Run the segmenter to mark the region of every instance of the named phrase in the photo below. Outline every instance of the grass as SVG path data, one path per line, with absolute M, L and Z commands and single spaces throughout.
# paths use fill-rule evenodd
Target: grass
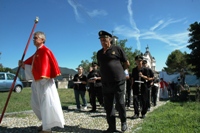
M 191 102 L 167 102 L 167 104 L 156 109 L 152 112 L 149 113 L 142 124 L 136 126 L 133 130 L 134 133 L 199 133 L 200 131 L 200 112 L 199 114 L 200 108 L 200 104 L 199 102 L 195 102 L 189 101 Z M 24 90 L 20 93 L 12 93 L 10 100 L 8 104 L 6 112 L 17 112 L 22 111 L 31 110 L 30 104 L 31 94 L 31 89 L 29 88 L 24 88 Z M 75 101 L 73 89 L 58 89 L 59 94 L 61 102 L 63 109 L 67 108 L 68 105 L 75 105 Z M 2 112 L 4 106 L 8 95 L 8 92 L 1 92 L 0 95 L 0 111 Z M 13 117 L 26 117 L 26 114 L 22 114 L 20 115 L 13 115 Z M 86 95 L 88 102 L 88 92 Z M 195 90 L 193 87 L 192 92 Z
M 7 112 L 18 112 L 23 111 L 32 110 L 30 105 L 31 95 L 31 88 L 29 87 L 27 87 L 23 89 L 21 93 L 18 93 L 12 92 L 12 94 L 9 101 L 6 111 Z M 75 102 L 74 93 L 73 89 L 58 89 L 58 91 L 60 98 L 61 104 L 63 109 L 65 109 L 70 105 L 75 105 Z M 0 112 L 2 112 L 8 96 L 9 92 L 0 92 Z M 191 88 L 191 93 L 193 93 L 195 92 L 195 88 Z M 86 93 L 86 98 L 89 102 L 88 93 Z
M 7 108 L 5 113 L 14 112 L 18 112 L 23 111 L 32 110 L 30 105 L 31 97 L 31 91 L 30 87 L 26 87 L 28 88 L 24 88 L 21 93 L 18 93 L 12 92 L 12 94 L 8 103 Z M 65 109 L 70 105 L 75 105 L 75 102 L 74 93 L 73 89 L 58 89 L 58 91 L 60 98 L 61 104 L 63 109 Z M 0 92 L 0 113 L 2 112 L 6 102 L 9 92 Z M 88 102 L 88 93 L 86 93 L 86 96 Z
M 148 114 L 143 123 L 139 127 L 133 129 L 133 132 L 136 133 L 199 133 L 200 131 L 200 112 L 199 114 L 200 107 L 200 103 L 198 102 L 168 102 L 166 105 L 162 106 L 154 111 Z
M 189 101 L 184 102 L 176 101 L 174 102 L 167 102 L 167 104 L 163 106 L 162 106 L 150 113 L 148 115 L 145 119 L 143 123 L 133 129 L 133 132 L 136 133 L 199 133 L 200 131 L 200 112 L 199 114 L 200 108 L 200 103 L 198 102 Z M 190 94 L 194 95 L 196 90 L 196 89 L 194 86 L 192 89 L 191 87 L 191 92 Z

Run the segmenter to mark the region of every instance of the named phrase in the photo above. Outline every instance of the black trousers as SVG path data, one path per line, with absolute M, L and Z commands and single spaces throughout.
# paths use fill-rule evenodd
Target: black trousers
M 130 107 L 131 101 L 131 87 L 130 86 L 126 88 L 126 103 L 125 103 L 127 107 Z
M 96 98 L 97 98 L 100 105 L 103 105 L 103 100 L 102 87 L 91 87 L 90 90 L 90 98 L 91 102 L 90 100 L 92 106 L 92 110 L 96 110 Z
M 114 130 L 116 130 L 116 121 L 115 114 L 114 99 L 115 101 L 119 112 L 119 116 L 121 123 L 125 123 L 126 121 L 126 114 L 124 98 L 125 80 L 124 81 L 120 81 L 108 83 L 103 83 L 103 91 L 104 105 L 106 112 L 106 117 L 109 128 L 109 129 Z
M 154 86 L 153 85 L 151 93 L 152 99 L 152 103 L 153 101 L 154 107 L 157 103 L 157 99 L 158 87 Z
M 139 110 L 140 105 L 142 106 L 141 109 L 142 107 L 141 114 L 144 115 L 148 112 L 147 111 L 148 108 L 147 103 L 148 102 L 147 98 L 148 100 L 147 95 L 146 93 L 144 94 L 139 95 L 135 95 L 134 94 L 133 99 L 134 113 L 138 115 L 139 115 L 140 111 Z
M 147 108 L 150 108 L 151 106 L 151 87 L 149 87 L 147 93 Z

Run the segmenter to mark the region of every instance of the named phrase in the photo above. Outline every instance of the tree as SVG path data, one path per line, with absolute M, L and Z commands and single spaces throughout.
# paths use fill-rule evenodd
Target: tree
M 129 47 L 129 48 L 125 46 L 125 45 L 127 41 L 127 39 L 123 40 L 120 40 L 118 44 L 121 48 L 122 46 L 122 48 L 125 52 L 130 63 L 129 71 L 133 71 L 131 70 L 136 66 L 135 61 L 135 57 L 140 54 L 142 53 L 138 50 L 134 50 L 136 51 L 132 52 L 132 47 Z
M 187 29 L 190 31 L 189 35 L 190 39 L 189 39 L 188 43 L 190 43 L 187 47 L 192 51 L 190 52 L 192 53 L 188 54 L 188 63 L 192 64 L 193 68 L 191 69 L 195 74 L 196 76 L 200 78 L 200 23 L 196 22 L 192 24 L 191 24 L 189 28 Z
M 10 68 L 1 66 L 0 69 L 1 72 L 5 72 L 16 73 Z
M 97 52 L 93 52 L 93 56 L 91 58 L 93 62 L 97 62 Z
M 84 73 L 88 73 L 90 71 L 88 71 L 90 66 L 90 62 L 87 60 L 82 60 L 80 66 L 82 66 L 84 71 Z
M 167 67 L 164 68 L 164 69 L 166 72 L 171 74 L 175 72 L 179 72 L 183 69 L 188 71 L 191 67 L 187 62 L 187 54 L 186 52 L 182 53 L 180 50 L 176 50 L 172 52 L 168 57 L 166 63 Z
M 0 71 L 1 73 L 4 69 L 2 64 L 0 62 Z
M 3 67 L 2 63 L 0 63 L 0 71 L 2 71 Z M 0 56 L 1 56 L 1 52 L 0 51 Z M 1 58 L 1 57 L 0 57 L 0 58 Z

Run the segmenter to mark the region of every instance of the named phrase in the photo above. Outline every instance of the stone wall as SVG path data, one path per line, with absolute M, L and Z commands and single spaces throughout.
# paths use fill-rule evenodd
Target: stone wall
M 61 88 L 64 89 L 68 89 L 68 81 L 64 80 L 62 81 L 55 81 L 56 87 L 56 88 L 61 89 Z M 31 87 L 31 83 L 33 82 L 29 81 L 22 81 L 24 87 Z
M 57 86 L 58 90 L 59 88 L 63 88 L 68 89 L 68 81 L 57 81 Z

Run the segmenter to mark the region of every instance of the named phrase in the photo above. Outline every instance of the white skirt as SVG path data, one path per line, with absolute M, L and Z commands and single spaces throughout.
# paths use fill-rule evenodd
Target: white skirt
M 54 79 L 42 79 L 44 80 L 36 81 L 38 82 L 33 81 L 31 86 L 32 90 L 32 92 L 31 105 L 34 112 L 38 118 L 38 119 L 42 121 L 42 124 L 43 130 L 48 130 L 52 128 L 57 126 L 63 128 L 65 123 L 63 113 L 61 106 L 60 100 L 57 89 L 55 85 L 55 83 Z

